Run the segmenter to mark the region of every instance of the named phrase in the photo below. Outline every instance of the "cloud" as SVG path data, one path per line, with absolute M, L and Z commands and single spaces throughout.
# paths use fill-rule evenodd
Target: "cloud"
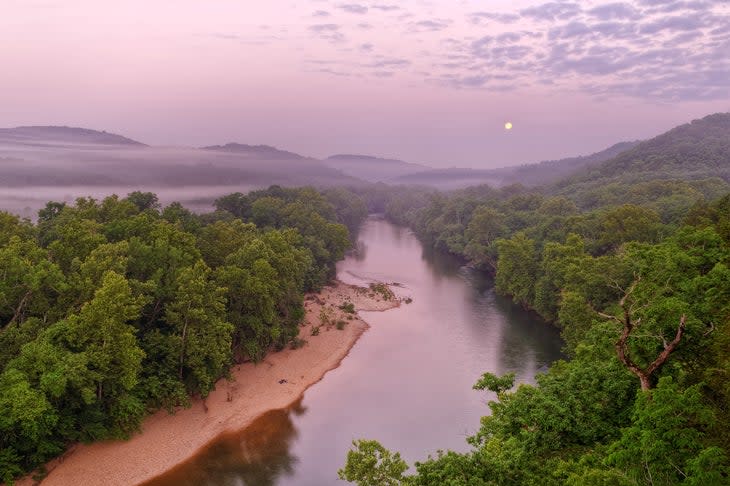
M 250 45 L 269 45 L 276 41 L 281 40 L 281 38 L 272 35 L 250 36 L 243 36 L 238 34 L 228 33 L 210 33 L 208 34 L 201 34 L 202 37 L 206 37 L 228 41 L 234 41 L 241 44 Z
M 510 14 L 486 12 L 475 12 L 467 14 L 467 19 L 470 23 L 475 24 L 480 24 L 484 21 L 494 21 L 499 23 L 508 24 L 516 22 L 520 19 L 520 15 L 516 14 Z
M 320 67 L 361 76 L 389 77 L 404 71 L 422 78 L 426 83 L 458 89 L 509 90 L 531 85 L 544 86 L 554 90 L 581 91 L 597 97 L 636 96 L 661 100 L 703 100 L 727 96 L 730 89 L 730 7 L 727 0 L 594 0 L 590 2 L 571 0 L 545 0 L 518 11 L 476 11 L 469 9 L 466 2 L 456 3 L 463 9 L 461 14 L 452 18 L 415 17 L 394 3 L 361 4 L 352 2 L 335 7 L 347 13 L 396 12 L 394 16 L 375 15 L 360 23 L 324 23 L 310 26 L 310 32 L 330 42 L 344 43 L 347 31 L 372 29 L 374 33 L 394 28 L 385 19 L 405 26 L 405 33 L 419 33 L 401 46 L 394 43 L 388 56 L 374 56 L 374 45 L 362 41 L 349 43 L 342 49 L 368 58 L 335 68 L 331 65 Z M 421 1 L 422 9 L 413 13 L 422 15 L 430 11 Z
M 538 84 L 551 86 L 555 89 L 578 89 L 596 96 L 638 96 L 666 100 L 699 100 L 727 97 L 730 90 L 730 35 L 726 26 L 730 23 L 726 2 L 701 0 L 689 1 L 641 0 L 637 2 L 604 1 L 596 0 L 589 8 L 573 2 L 547 2 L 522 10 L 518 29 L 509 25 L 510 20 L 488 12 L 474 12 L 466 15 L 469 23 L 479 27 L 483 22 L 503 24 L 492 33 L 471 39 L 448 38 L 440 41 L 445 52 L 433 66 L 437 72 L 428 78 L 427 82 L 462 89 L 500 89 L 507 77 L 516 85 Z
M 309 26 L 309 30 L 317 33 L 330 32 L 339 31 L 340 26 L 336 24 L 316 24 Z
M 449 27 L 451 21 L 447 19 L 431 19 L 425 20 L 410 23 L 410 32 L 434 32 L 443 30 Z
M 314 12 L 313 12 L 312 16 L 315 17 L 329 17 L 330 15 L 330 13 L 326 11 L 322 10 L 318 10 Z
M 590 16 L 603 20 L 634 20 L 640 18 L 641 14 L 639 10 L 626 3 L 608 3 L 610 4 L 600 5 L 587 11 Z
M 371 5 L 370 8 L 383 11 L 393 11 L 400 10 L 400 7 L 396 5 L 378 4 L 374 4 L 376 5 Z
M 521 33 L 511 32 L 506 32 L 495 37 L 496 42 L 501 43 L 514 43 L 519 41 L 522 37 Z
M 520 14 L 524 17 L 530 18 L 541 21 L 546 21 L 567 20 L 575 17 L 582 11 L 581 7 L 576 3 L 568 3 L 550 2 L 537 6 L 528 8 L 521 11 Z
M 359 4 L 345 4 L 337 6 L 337 8 L 349 13 L 354 14 L 366 14 L 369 10 L 367 6 Z
M 691 31 L 700 29 L 707 25 L 708 19 L 704 14 L 694 14 L 692 15 L 681 15 L 663 18 L 659 19 L 648 24 L 642 25 L 640 30 L 642 34 L 655 34 L 659 32 L 667 30 L 676 31 Z
M 213 33 L 211 34 L 207 34 L 211 37 L 226 40 L 238 40 L 242 37 L 236 34 L 220 33 Z
M 590 26 L 580 21 L 574 21 L 567 24 L 548 30 L 548 40 L 568 39 L 593 35 L 593 31 Z
M 346 40 L 345 36 L 340 31 L 340 26 L 337 24 L 316 24 L 308 27 L 308 30 L 322 39 L 334 43 L 341 43 Z
M 685 10 L 704 11 L 711 8 L 713 3 L 712 1 L 702 0 L 696 0 L 692 1 L 681 1 L 639 2 L 649 7 L 649 13 L 672 13 Z
M 366 67 L 377 68 L 393 68 L 406 67 L 412 64 L 410 60 L 402 58 L 393 58 L 381 57 L 370 63 L 365 65 Z
M 332 75 L 340 77 L 348 77 L 352 76 L 352 74 L 344 71 L 339 71 L 334 69 L 326 68 L 321 68 L 314 71 L 317 72 Z

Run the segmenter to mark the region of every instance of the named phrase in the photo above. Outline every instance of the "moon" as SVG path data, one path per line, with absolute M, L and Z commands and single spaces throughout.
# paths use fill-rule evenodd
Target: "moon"
M 505 129 L 507 130 L 511 130 L 513 128 L 513 124 L 510 122 L 506 122 L 504 126 Z

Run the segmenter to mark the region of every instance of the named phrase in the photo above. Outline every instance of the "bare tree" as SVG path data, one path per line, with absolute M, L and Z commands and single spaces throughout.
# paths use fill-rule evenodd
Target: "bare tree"
M 642 391 L 651 390 L 651 377 L 667 360 L 671 354 L 676 348 L 681 340 L 685 330 L 686 316 L 682 314 L 674 339 L 668 343 L 663 335 L 652 336 L 662 340 L 663 349 L 656 358 L 646 368 L 642 368 L 631 359 L 629 352 L 628 340 L 638 328 L 641 322 L 641 318 L 633 318 L 639 308 L 637 302 L 631 297 L 640 280 L 638 276 L 627 290 L 623 290 L 624 294 L 619 303 L 623 315 L 621 317 L 600 312 L 598 314 L 607 319 L 615 320 L 622 325 L 622 331 L 618 341 L 614 344 L 619 359 L 623 365 L 640 379 Z

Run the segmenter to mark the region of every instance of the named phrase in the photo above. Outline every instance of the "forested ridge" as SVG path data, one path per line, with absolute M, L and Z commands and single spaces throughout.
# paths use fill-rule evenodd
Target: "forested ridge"
M 74 442 L 126 437 L 135 432 L 145 416 L 154 410 L 187 405 L 191 396 L 206 396 L 234 362 L 261 359 L 267 352 L 298 344 L 298 327 L 303 316 L 303 293 L 319 289 L 334 276 L 334 266 L 351 244 L 347 227 L 357 228 L 368 212 L 360 197 L 338 188 L 322 193 L 310 188 L 286 189 L 274 186 L 264 191 L 226 196 L 216 202 L 216 212 L 197 216 L 176 202 L 161 209 L 154 194 L 135 192 L 123 198 L 112 196 L 99 201 L 80 197 L 73 205 L 51 202 L 40 211 L 37 224 L 0 211 L 0 480 L 7 481 L 44 464 Z
M 496 290 L 560 328 L 570 360 L 556 362 L 549 371 L 536 377 L 537 384 L 514 386 L 514 376 L 485 374 L 474 388 L 491 391 L 490 415 L 484 417 L 476 433 L 469 438 L 470 453 L 441 452 L 409 467 L 399 456 L 374 440 L 356 441 L 339 476 L 361 485 L 627 485 L 730 485 L 730 192 L 725 176 L 730 165 L 728 115 L 717 115 L 678 128 L 590 170 L 584 179 L 572 178 L 555 185 L 532 189 L 516 185 L 496 189 L 482 185 L 446 194 L 426 190 L 375 188 L 369 204 L 382 207 L 390 220 L 411 227 L 425 245 L 460 256 L 470 264 L 493 274 Z

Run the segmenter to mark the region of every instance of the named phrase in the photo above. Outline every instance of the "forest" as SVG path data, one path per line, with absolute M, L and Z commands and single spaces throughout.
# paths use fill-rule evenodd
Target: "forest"
M 485 373 L 473 387 L 491 400 L 477 429 L 468 439 L 470 452 L 439 451 L 411 466 L 372 437 L 355 441 L 338 476 L 362 486 L 379 485 L 721 485 L 730 483 L 730 197 L 728 115 L 713 115 L 629 148 L 602 164 L 583 167 L 568 177 L 540 186 L 476 186 L 449 192 L 379 183 L 327 189 L 278 187 L 219 197 L 211 213 L 195 214 L 176 202 L 162 208 L 153 193 L 133 192 L 124 197 L 80 198 L 73 204 L 48 202 L 34 223 L 0 211 L 0 449 L 0 479 L 7 482 L 39 467 L 74 443 L 131 436 L 150 412 L 188 405 L 192 397 L 205 397 L 236 362 L 262 360 L 267 353 L 298 344 L 304 294 L 327 285 L 368 213 L 381 213 L 392 222 L 410 228 L 427 247 L 458 256 L 465 264 L 493 275 L 495 290 L 560 329 L 567 357 L 536 377 L 536 385 L 515 384 L 515 376 Z
M 311 188 L 288 189 L 275 186 L 245 195 L 234 194 L 218 199 L 215 212 L 197 216 L 176 202 L 162 209 L 153 193 L 134 192 L 123 198 L 111 196 L 100 201 L 80 197 L 71 205 L 49 201 L 34 223 L 0 211 L 0 410 L 0 480 L 6 482 L 37 468 L 75 443 L 126 437 L 135 432 L 146 415 L 163 407 L 169 410 L 189 404 L 192 396 L 205 397 L 235 362 L 260 360 L 267 352 L 297 345 L 298 326 L 304 314 L 303 293 L 319 289 L 334 276 L 334 265 L 351 245 L 349 228 L 357 228 L 368 212 L 361 198 L 340 188 L 319 192 Z
M 407 191 L 382 187 L 371 196 L 370 204 L 382 207 L 389 219 L 412 228 L 425 245 L 460 256 L 466 263 L 493 274 L 496 290 L 561 329 L 568 360 L 560 361 L 536 377 L 537 384 L 515 386 L 513 375 L 484 374 L 473 388 L 490 392 L 489 413 L 469 440 L 470 453 L 441 451 L 410 466 L 397 454 L 371 438 L 355 441 L 339 477 L 361 485 L 445 485 L 454 486 L 519 485 L 724 485 L 730 483 L 730 188 L 726 171 L 730 153 L 726 115 L 707 118 L 638 145 L 602 165 L 553 184 L 533 189 L 515 185 L 495 189 L 484 185 L 442 195 L 427 189 Z M 719 124 L 723 130 L 700 132 L 695 125 Z

